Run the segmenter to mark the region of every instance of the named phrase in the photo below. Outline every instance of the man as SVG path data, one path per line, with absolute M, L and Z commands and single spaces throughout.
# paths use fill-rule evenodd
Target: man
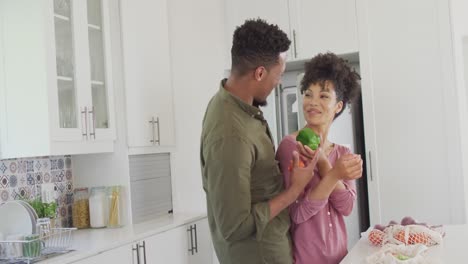
M 266 104 L 266 98 L 280 81 L 285 68 L 286 53 L 291 43 L 286 34 L 276 26 L 258 19 L 247 21 L 235 30 L 231 52 L 232 58 L 232 68 L 229 78 L 221 81 L 220 89 L 210 101 L 205 114 L 201 142 L 201 162 L 203 178 L 203 187 L 206 193 L 208 217 L 212 238 L 216 253 L 221 264 L 275 263 L 282 264 L 291 264 L 292 260 L 289 233 L 290 220 L 286 208 L 295 201 L 312 177 L 316 159 L 303 169 L 298 167 L 299 154 L 294 154 L 293 178 L 291 187 L 284 191 L 281 172 L 275 159 L 275 151 L 268 125 L 258 107 Z

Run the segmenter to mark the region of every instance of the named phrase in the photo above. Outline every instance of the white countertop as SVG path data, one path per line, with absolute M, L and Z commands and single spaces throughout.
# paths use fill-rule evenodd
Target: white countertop
M 427 250 L 427 256 L 437 260 L 441 263 L 446 264 L 451 264 L 468 263 L 468 248 L 466 245 L 468 241 L 468 225 L 449 225 L 444 227 L 446 234 L 443 241 L 443 244 L 431 247 Z M 379 250 L 379 247 L 373 246 L 366 240 L 368 239 L 363 236 L 343 260 L 339 264 L 366 264 L 365 258 L 370 255 Z
M 93 256 L 105 251 L 138 241 L 151 236 L 186 224 L 192 222 L 197 221 L 206 217 L 206 213 L 173 213 L 175 214 L 165 216 L 139 224 L 126 226 L 120 228 L 110 229 L 105 228 L 99 229 L 89 229 L 77 230 L 73 232 L 73 242 L 71 248 L 75 251 L 38 262 L 41 263 L 60 264 L 71 263 Z

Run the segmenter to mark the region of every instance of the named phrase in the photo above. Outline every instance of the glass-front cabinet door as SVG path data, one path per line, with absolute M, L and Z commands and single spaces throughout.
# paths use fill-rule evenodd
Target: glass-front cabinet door
M 71 141 L 82 140 L 86 141 L 115 139 L 113 120 L 113 108 L 112 97 L 110 65 L 110 39 L 107 0 L 53 0 L 53 5 L 55 52 L 57 96 L 57 112 L 52 119 L 57 129 L 53 139 L 61 141 Z
M 67 129 L 69 136 L 75 128 L 79 132 L 80 127 L 79 120 L 79 112 L 77 90 L 75 74 L 75 66 L 74 23 L 71 0 L 53 0 L 53 11 L 55 46 L 56 77 L 55 80 L 57 86 L 58 106 L 58 115 L 57 126 L 61 129 Z
M 89 59 L 90 83 L 89 90 L 91 94 L 91 109 L 89 109 L 92 133 L 93 138 L 107 138 L 113 136 L 112 126 L 112 112 L 109 110 L 112 105 L 112 95 L 109 91 L 111 76 L 110 67 L 112 66 L 106 62 L 110 61 L 110 45 L 109 26 L 107 16 L 107 1 L 103 0 L 87 0 L 87 32 L 89 51 Z
M 87 3 L 88 38 L 89 46 L 90 68 L 91 81 L 92 103 L 92 107 L 94 108 L 95 118 L 95 124 L 96 128 L 108 128 L 109 123 L 107 101 L 107 97 L 105 77 L 104 48 L 101 6 L 101 0 L 88 0 Z

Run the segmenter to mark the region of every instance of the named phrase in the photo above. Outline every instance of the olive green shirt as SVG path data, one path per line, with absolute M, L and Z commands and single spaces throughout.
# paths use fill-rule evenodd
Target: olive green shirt
M 270 211 L 268 201 L 283 191 L 283 182 L 278 163 L 275 159 L 275 151 L 268 125 L 259 109 L 244 102 L 228 92 L 223 87 L 224 79 L 219 90 L 209 103 L 204 117 L 201 141 L 201 159 L 203 187 L 206 193 L 209 225 L 216 253 L 221 264 L 249 264 L 263 263 L 292 264 L 292 259 L 289 232 L 290 221 L 288 211 L 284 210 L 277 216 L 270 221 Z

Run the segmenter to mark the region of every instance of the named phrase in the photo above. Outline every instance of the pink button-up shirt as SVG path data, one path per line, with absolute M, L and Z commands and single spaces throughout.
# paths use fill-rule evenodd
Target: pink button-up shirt
M 344 257 L 347 253 L 347 236 L 344 217 L 351 213 L 356 197 L 355 181 L 344 181 L 345 190 L 334 190 L 327 199 L 321 200 L 311 200 L 307 197 L 311 190 L 317 186 L 322 176 L 318 174 L 317 167 L 314 171 L 315 175 L 311 181 L 306 187 L 296 202 L 289 207 L 290 216 L 292 221 L 290 230 L 293 242 L 293 253 L 296 264 L 338 264 Z M 275 158 L 279 161 L 284 178 L 286 187 L 290 186 L 290 173 L 288 168 L 292 159 L 292 152 L 297 149 L 296 144 L 296 139 L 292 136 L 286 136 L 281 142 Z M 338 157 L 351 151 L 346 147 L 335 144 L 334 148 L 328 156 L 330 163 L 333 167 Z

